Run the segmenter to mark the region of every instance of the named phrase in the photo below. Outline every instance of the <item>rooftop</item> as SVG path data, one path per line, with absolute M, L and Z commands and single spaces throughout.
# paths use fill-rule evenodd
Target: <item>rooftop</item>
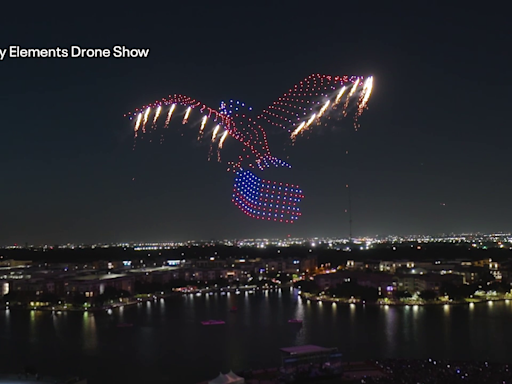
M 128 276 L 125 274 L 104 274 L 100 275 L 87 275 L 83 276 L 73 277 L 72 280 L 79 281 L 83 281 L 102 280 L 106 280 L 119 278 Z
M 313 353 L 328 352 L 333 350 L 333 348 L 328 348 L 312 345 L 305 345 L 301 346 L 297 346 L 291 347 L 281 348 L 281 351 L 289 354 L 292 355 L 308 354 Z
M 181 269 L 180 268 L 175 266 L 163 266 L 161 267 L 139 268 L 129 270 L 128 272 L 133 273 L 144 273 L 163 272 L 177 270 Z
M 86 380 L 61 380 L 53 378 L 48 377 L 44 377 L 37 378 L 32 375 L 25 376 L 24 374 L 20 375 L 4 375 L 0 374 L 0 384 L 44 384 L 67 383 L 86 384 Z

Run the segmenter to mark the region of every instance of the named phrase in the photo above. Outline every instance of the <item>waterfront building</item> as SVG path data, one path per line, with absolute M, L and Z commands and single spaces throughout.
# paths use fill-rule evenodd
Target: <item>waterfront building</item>
M 66 283 L 67 292 L 68 294 L 75 293 L 79 293 L 83 294 L 87 297 L 95 297 L 103 294 L 106 287 L 111 287 L 117 290 L 121 290 L 133 293 L 134 278 L 132 276 L 121 274 L 105 274 L 103 275 L 94 275 L 78 276 L 71 279 Z

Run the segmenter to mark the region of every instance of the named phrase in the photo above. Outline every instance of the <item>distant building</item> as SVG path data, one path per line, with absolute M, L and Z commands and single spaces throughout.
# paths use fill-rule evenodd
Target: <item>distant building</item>
M 134 277 L 124 274 L 105 274 L 103 275 L 90 275 L 75 277 L 69 280 L 66 284 L 66 289 L 68 294 L 73 293 L 81 293 L 88 297 L 96 297 L 104 293 L 106 287 L 111 287 L 119 290 L 123 290 L 133 294 L 133 289 Z
M 32 261 L 22 260 L 7 259 L 3 259 L 1 260 L 0 261 L 0 267 L 9 267 L 13 268 L 18 267 L 28 267 L 32 265 Z
M 347 283 L 355 283 L 359 285 L 378 289 L 380 294 L 390 293 L 397 289 L 397 285 L 398 278 L 391 274 L 383 273 L 368 273 L 361 271 L 355 271 L 343 270 L 338 272 L 317 275 L 313 278 L 315 282 L 321 289 L 325 290 L 331 288 L 335 288 L 337 285 Z
M 398 268 L 406 268 L 410 269 L 415 267 L 415 262 L 406 260 L 392 260 L 390 261 L 381 261 L 379 264 L 379 269 L 382 273 L 383 272 L 395 273 Z
M 439 292 L 444 285 L 447 284 L 459 285 L 463 284 L 463 279 L 462 275 L 452 274 L 443 275 L 439 274 L 429 273 L 420 275 L 416 274 L 398 275 L 398 290 L 405 291 L 412 293 L 428 290 Z
M 346 269 L 352 269 L 361 270 L 365 268 L 365 263 L 362 261 L 347 260 L 346 265 Z

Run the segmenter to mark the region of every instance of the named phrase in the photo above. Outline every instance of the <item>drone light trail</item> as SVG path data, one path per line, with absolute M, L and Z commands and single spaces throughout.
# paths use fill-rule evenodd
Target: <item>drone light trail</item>
M 218 132 L 220 128 L 220 124 L 216 125 L 212 134 L 212 137 L 211 141 L 214 142 L 216 138 Z
M 348 95 L 343 107 L 343 116 L 346 117 L 348 113 L 347 110 L 351 96 L 354 94 L 360 82 L 360 80 L 361 79 L 357 78 L 352 87 L 351 90 Z M 357 119 L 357 114 L 356 117 Z
M 336 106 L 340 101 L 346 89 L 346 88 L 344 85 L 340 90 L 333 104 L 333 108 L 334 110 Z
M 315 119 L 316 118 L 316 114 L 313 114 L 306 124 L 304 128 L 304 129 L 308 129 L 308 128 L 312 123 Z
M 199 131 L 198 140 L 201 137 L 205 127 L 207 120 L 207 116 L 205 116 L 202 118 L 201 125 Z
M 363 91 L 364 95 L 363 99 L 361 103 L 361 108 L 365 108 L 367 104 L 371 94 L 373 86 L 373 77 L 369 77 L 365 82 L 364 84 Z
M 223 148 L 223 144 L 227 137 L 229 132 L 226 130 L 221 137 L 219 143 L 219 149 L 222 149 Z
M 134 129 L 135 133 L 135 137 L 137 137 L 137 133 L 139 129 L 142 119 L 142 113 L 139 113 L 137 117 Z
M 161 112 L 162 108 L 162 107 L 163 106 L 159 105 L 155 113 L 154 119 L 153 120 L 153 124 L 156 124 L 157 121 Z
M 292 136 L 291 134 L 292 139 L 295 138 L 296 135 L 302 130 L 306 123 L 304 121 L 292 132 Z
M 167 128 L 170 122 L 171 118 L 176 106 L 176 104 L 172 104 L 169 110 L 167 117 L 165 121 L 164 128 Z
M 144 118 L 143 122 L 142 131 L 145 132 L 145 126 L 148 120 L 148 119 L 151 109 L 152 108 L 148 107 L 145 112 L 144 114 Z
M 358 85 L 359 85 L 360 79 L 358 78 L 355 83 L 354 83 L 348 96 L 349 97 L 350 97 L 354 94 L 356 90 Z
M 317 119 L 320 119 L 323 114 L 324 114 L 328 107 L 330 103 L 330 100 L 327 100 L 327 101 L 321 109 L 319 113 L 318 114 Z
M 188 118 L 190 114 L 192 108 L 190 107 L 188 107 L 185 114 L 183 119 L 182 124 L 186 124 L 188 122 Z

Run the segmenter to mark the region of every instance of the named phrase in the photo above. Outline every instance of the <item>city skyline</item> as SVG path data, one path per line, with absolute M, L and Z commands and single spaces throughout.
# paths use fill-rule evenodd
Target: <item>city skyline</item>
M 0 245 L 0 249 L 46 248 L 73 249 L 90 248 L 129 247 L 139 250 L 175 249 L 183 246 L 216 245 L 235 246 L 242 247 L 247 246 L 252 247 L 275 246 L 281 247 L 298 246 L 336 246 L 348 244 L 379 244 L 412 242 L 423 243 L 469 243 L 473 244 L 496 243 L 502 248 L 507 247 L 512 249 L 512 233 L 501 232 L 489 233 L 472 233 L 425 235 L 385 235 L 363 236 L 350 238 L 346 237 L 311 237 L 307 238 L 295 237 L 277 238 L 273 237 L 267 238 L 242 238 L 208 239 L 195 239 L 167 241 L 150 241 L 146 242 L 136 241 L 130 241 L 107 243 L 52 243 L 31 244 L 27 243 L 21 244 Z

